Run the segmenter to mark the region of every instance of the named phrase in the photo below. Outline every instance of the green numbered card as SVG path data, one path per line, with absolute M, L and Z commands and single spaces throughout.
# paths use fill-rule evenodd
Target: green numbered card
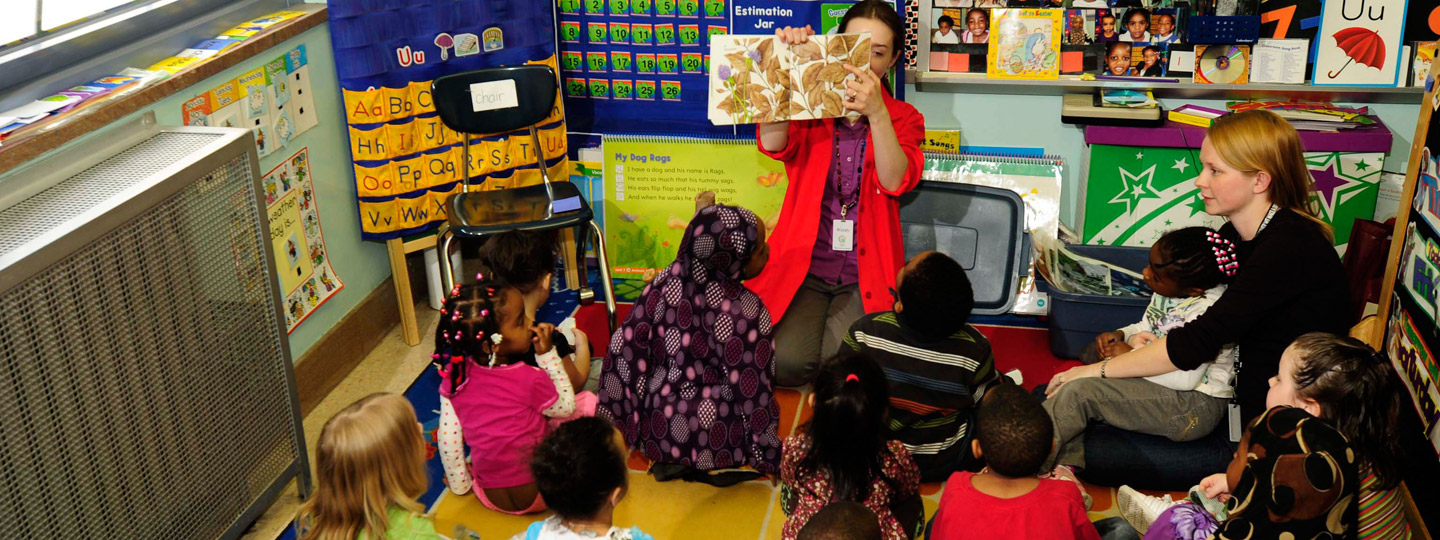
M 728 34 L 728 29 L 723 26 L 716 26 L 712 25 L 707 27 L 707 35 L 711 38 L 717 35 L 723 35 Z
M 604 43 L 608 41 L 608 26 L 604 23 L 589 23 L 588 28 L 589 43 Z
M 631 28 L 631 38 L 633 43 L 637 45 L 648 45 L 652 43 L 653 37 L 653 33 L 652 26 L 648 24 L 633 24 Z
M 628 80 L 615 80 L 612 87 L 614 96 L 617 99 L 631 99 L 633 94 L 633 83 Z
M 676 38 L 674 25 L 668 24 L 663 24 L 654 26 L 655 40 L 658 45 L 670 45 L 674 44 Z
M 561 23 L 560 31 L 561 35 L 561 40 L 567 42 L 578 42 L 581 34 L 581 26 L 579 22 L 565 21 Z
M 703 59 L 704 69 L 705 74 L 710 72 L 710 55 L 705 55 Z
M 725 0 L 705 0 L 705 13 L 707 17 L 717 18 L 721 18 L 725 17 Z
M 656 83 L 653 81 L 637 81 L 636 83 L 635 94 L 637 99 L 646 100 L 653 100 L 656 92 Z
M 578 14 L 581 9 L 581 0 L 558 0 L 560 11 L 564 14 Z
M 617 15 L 621 16 L 629 14 L 630 10 L 630 0 L 610 0 L 610 15 Z
M 587 94 L 587 87 L 585 79 L 566 79 L 566 87 L 567 95 L 573 97 L 585 97 Z
M 678 56 L 674 54 L 661 54 L 657 56 L 658 70 L 662 73 L 676 73 L 678 70 Z
M 605 0 L 584 0 L 586 13 L 594 15 L 603 15 L 605 12 Z
M 660 16 L 675 16 L 677 6 L 676 4 L 676 0 L 655 0 L 656 14 Z
M 679 0 L 679 12 L 680 16 L 691 17 L 698 16 L 700 8 L 700 0 Z
M 698 45 L 700 40 L 700 33 L 698 25 L 681 25 L 679 28 L 679 34 L 681 45 L 690 46 Z
M 631 26 L 627 23 L 610 23 L 609 29 L 611 42 L 617 44 L 630 44 Z
M 587 66 L 590 72 L 602 72 L 607 70 L 608 64 L 607 56 L 605 52 L 587 52 Z
M 632 0 L 632 8 L 631 13 L 635 15 L 649 15 L 653 4 L 652 0 Z
M 566 51 L 562 53 L 561 60 L 562 69 L 567 70 L 581 70 L 584 66 L 584 61 L 583 56 L 580 52 L 570 51 Z
M 656 58 L 654 54 L 635 54 L 635 60 L 636 68 L 638 73 L 654 73 L 656 68 Z
M 621 71 L 630 72 L 632 65 L 632 57 L 630 52 L 611 52 L 611 63 L 615 71 Z
M 610 83 L 608 80 L 592 79 L 589 82 L 590 97 L 595 98 L 607 98 L 609 95 L 610 87 Z
M 662 100 L 677 101 L 681 99 L 681 83 L 678 81 L 661 81 L 660 86 Z
M 701 53 L 684 53 L 681 59 L 682 71 L 686 73 L 699 73 L 703 66 L 702 62 L 703 62 Z

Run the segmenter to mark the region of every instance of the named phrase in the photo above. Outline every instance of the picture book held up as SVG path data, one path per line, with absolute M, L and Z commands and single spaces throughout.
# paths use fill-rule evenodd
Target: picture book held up
M 792 120 L 831 118 L 848 115 L 843 103 L 847 96 L 846 82 L 855 78 L 846 66 L 868 69 L 871 50 L 870 33 L 811 36 L 806 43 L 786 45 L 773 36 L 716 35 L 710 42 L 711 72 L 707 115 L 714 125 L 729 125 Z

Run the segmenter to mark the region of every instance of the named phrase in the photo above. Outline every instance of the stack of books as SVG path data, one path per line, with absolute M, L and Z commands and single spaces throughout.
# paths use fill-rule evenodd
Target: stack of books
M 1229 113 L 1225 111 L 1187 104 L 1177 108 L 1168 112 L 1167 118 L 1171 121 L 1206 128 L 1210 127 L 1216 119 Z

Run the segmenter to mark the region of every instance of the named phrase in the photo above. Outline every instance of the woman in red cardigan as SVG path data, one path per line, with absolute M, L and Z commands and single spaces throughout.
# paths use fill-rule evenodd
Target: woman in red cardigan
M 888 292 L 904 260 L 897 198 L 917 186 L 924 160 L 919 146 L 924 136 L 924 119 L 913 106 L 888 96 L 882 76 L 897 63 L 905 34 L 899 15 L 884 1 L 865 0 L 852 6 L 840 23 L 841 33 L 871 32 L 873 52 L 868 70 L 851 67 L 845 109 L 859 113 L 859 119 L 840 118 L 759 124 L 756 138 L 763 153 L 785 163 L 789 184 L 778 223 L 770 239 L 773 264 L 750 284 L 776 319 L 776 382 L 784 387 L 807 384 L 819 360 L 836 354 L 850 325 L 864 313 L 891 309 L 894 300 Z M 776 36 L 791 45 L 806 42 L 814 32 L 808 27 L 777 29 Z

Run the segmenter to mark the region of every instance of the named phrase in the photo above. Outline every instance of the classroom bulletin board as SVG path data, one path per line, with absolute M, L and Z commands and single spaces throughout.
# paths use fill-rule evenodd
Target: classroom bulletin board
M 463 163 L 460 135 L 440 123 L 430 91 L 431 81 L 444 75 L 490 67 L 541 63 L 557 69 L 553 4 L 545 2 L 494 0 L 447 0 L 387 6 L 364 0 L 329 0 L 329 22 L 348 129 L 363 239 L 385 240 L 428 231 L 446 219 L 444 200 L 460 190 L 463 167 L 468 166 L 472 189 L 501 189 L 538 183 L 537 154 L 543 155 L 552 177 L 567 177 L 565 112 L 558 96 L 551 115 L 540 124 L 541 148 L 536 149 L 526 131 L 471 137 L 470 163 Z

